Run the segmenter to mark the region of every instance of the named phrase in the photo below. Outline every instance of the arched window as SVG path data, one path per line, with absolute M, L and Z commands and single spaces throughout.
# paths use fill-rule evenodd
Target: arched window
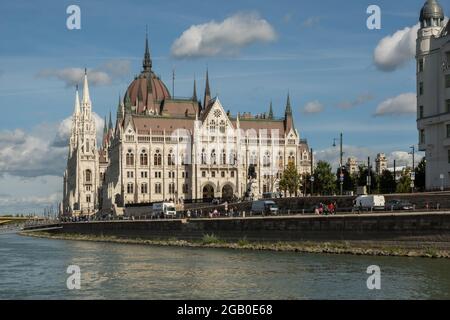
M 225 133 L 226 129 L 226 124 L 224 120 L 221 120 L 219 126 L 220 133 L 223 133 L 221 134 Z
M 175 184 L 173 183 L 169 183 L 169 194 L 174 194 L 175 192 Z
M 257 158 L 256 151 L 253 151 L 250 156 L 250 164 L 257 165 Z
M 162 164 L 162 156 L 160 152 L 160 150 L 156 150 L 154 156 L 154 165 L 157 166 L 161 166 Z
M 269 151 L 266 151 L 263 157 L 263 166 L 266 167 L 270 167 L 270 155 Z
M 129 194 L 133 194 L 134 192 L 134 184 L 132 183 L 128 183 L 127 186 L 127 193 Z
M 142 183 L 141 186 L 141 194 L 147 194 L 148 192 L 148 187 L 147 183 Z
M 291 164 L 295 164 L 295 157 L 294 152 L 291 151 L 288 157 L 288 163 Z
M 147 166 L 148 164 L 148 155 L 146 151 L 147 150 L 142 150 L 141 154 L 140 155 L 140 164 L 143 166 Z
M 216 128 L 216 124 L 215 120 L 211 120 L 210 123 L 210 131 L 211 133 L 215 133 Z
M 221 164 L 226 164 L 227 161 L 226 160 L 227 156 L 226 158 L 226 152 L 224 148 L 222 151 L 221 160 Z
M 89 142 L 89 140 L 86 140 L 86 152 L 88 153 L 90 149 Z
M 279 168 L 283 168 L 284 164 L 283 166 L 283 156 L 281 150 L 278 154 L 277 160 L 277 164 Z
M 161 194 L 162 192 L 161 183 L 156 183 L 155 186 L 155 194 Z
M 129 150 L 128 151 L 126 155 L 126 165 L 129 166 L 133 166 L 134 164 L 134 155 L 131 149 Z
M 87 169 L 85 172 L 85 182 L 87 183 L 91 183 L 92 181 L 92 175 L 91 170 Z
M 168 165 L 171 166 L 175 165 L 175 156 L 173 152 L 173 150 L 170 150 L 168 155 L 167 158 Z
M 215 164 L 213 165 L 217 164 L 216 156 L 216 152 L 214 148 L 211 153 L 211 164 Z

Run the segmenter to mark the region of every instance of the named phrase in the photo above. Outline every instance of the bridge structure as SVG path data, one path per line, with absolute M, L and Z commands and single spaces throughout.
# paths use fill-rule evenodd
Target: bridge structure
M 45 219 L 40 217 L 39 218 L 33 217 L 0 217 L 0 236 L 2 235 L 19 233 L 23 231 L 32 232 L 53 230 L 62 228 L 58 221 Z

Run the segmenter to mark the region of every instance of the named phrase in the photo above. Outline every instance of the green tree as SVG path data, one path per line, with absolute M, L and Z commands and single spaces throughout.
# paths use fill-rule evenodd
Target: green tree
M 332 171 L 332 168 L 330 164 L 324 161 L 319 161 L 314 172 L 314 191 L 320 194 L 330 195 L 335 193 L 336 189 L 336 178 Z
M 365 166 L 359 166 L 358 181 L 358 186 L 367 186 L 367 182 L 368 170 Z M 378 190 L 378 177 L 373 170 L 370 170 L 371 183 L 370 188 L 371 193 L 379 191 Z
M 342 168 L 342 172 L 344 176 L 343 185 L 343 190 L 344 192 L 348 191 L 352 191 L 356 190 L 354 177 L 351 176 L 348 171 L 346 167 Z M 336 190 L 340 190 L 340 176 L 341 170 L 338 168 L 336 172 Z
M 298 172 L 296 167 L 294 163 L 289 163 L 282 176 L 280 180 L 279 185 L 280 189 L 284 191 L 285 193 L 288 192 L 292 195 L 293 195 L 297 196 L 300 188 L 301 184 L 302 177 L 301 176 Z
M 379 178 L 379 189 L 382 194 L 392 193 L 396 191 L 396 185 L 394 175 L 388 170 L 384 170 L 380 177 Z
M 422 158 L 418 165 L 415 169 L 415 187 L 416 187 L 418 191 L 424 192 L 425 190 L 425 175 L 426 163 L 426 159 L 424 158 Z
M 411 192 L 411 181 L 410 172 L 409 170 L 405 170 L 402 175 L 400 179 L 397 184 L 396 192 L 399 193 L 407 193 Z

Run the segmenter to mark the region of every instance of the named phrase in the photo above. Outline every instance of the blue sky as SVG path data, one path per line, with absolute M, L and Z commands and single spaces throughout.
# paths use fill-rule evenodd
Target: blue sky
M 205 68 L 209 67 L 212 93 L 219 95 L 223 105 L 233 113 L 248 111 L 255 113 L 266 111 L 272 99 L 276 116 L 283 116 L 287 92 L 290 93 L 297 128 L 303 138 L 307 138 L 311 147 L 318 151 L 318 157 L 334 162 L 338 154 L 331 147 L 334 138 L 343 130 L 346 156 L 356 155 L 360 158 L 380 152 L 390 153 L 408 150 L 410 145 L 417 143 L 415 113 L 390 114 L 374 117 L 377 107 L 388 99 L 407 93 L 415 93 L 415 64 L 412 58 L 391 72 L 382 71 L 374 62 L 374 50 L 383 38 L 417 23 L 419 12 L 424 0 L 393 1 L 329 0 L 307 1 L 237 1 L 192 1 L 3 1 L 0 7 L 2 18 L 0 22 L 0 124 L 0 147 L 4 151 L 10 146 L 7 142 L 21 134 L 51 141 L 57 134 L 63 120 L 70 116 L 73 109 L 74 88 L 58 78 L 48 76 L 48 72 L 70 68 L 105 69 L 105 65 L 120 61 L 130 68 L 114 73 L 109 82 L 90 87 L 93 110 L 102 117 L 112 110 L 114 115 L 119 94 L 123 94 L 128 84 L 141 69 L 146 25 L 148 30 L 153 67 L 171 90 L 171 71 L 176 69 L 175 96 L 191 96 L 194 75 L 197 79 L 199 96 L 203 96 Z M 203 57 L 174 58 L 170 51 L 174 41 L 192 26 L 221 21 L 238 14 L 253 15 L 268 23 L 277 36 L 270 41 L 257 41 L 234 48 L 232 53 Z M 41 163 L 31 174 L 0 160 L 0 183 L 11 187 L 0 187 L 0 198 L 14 197 L 24 189 L 26 195 L 37 197 L 60 193 L 60 177 L 57 170 L 46 170 Z M 382 16 L 382 30 L 370 30 L 366 28 L 367 7 L 372 4 L 380 5 Z M 67 30 L 66 25 L 66 9 L 71 3 L 81 7 L 81 30 Z M 47 193 L 41 190 L 38 195 L 33 190 L 43 176 L 48 183 Z M 0 201 L 0 211 L 14 210 L 13 201 Z M 55 165 L 51 160 L 52 168 L 63 168 L 65 164 L 65 152 L 58 152 L 61 157 Z M 310 103 L 323 111 L 315 113 L 306 113 L 303 108 Z M 450 1 L 439 0 L 447 13 L 450 8 Z M 35 166 L 37 161 L 25 162 L 30 166 Z

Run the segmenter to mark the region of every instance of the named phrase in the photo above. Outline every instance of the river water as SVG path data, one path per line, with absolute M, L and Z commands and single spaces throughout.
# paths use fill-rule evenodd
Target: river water
M 208 249 L 167 247 L 43 239 L 3 234 L 0 238 L 0 299 L 450 299 L 450 260 L 437 260 L 422 258 L 376 257 L 245 251 L 222 249 Z M 368 290 L 366 282 L 369 275 L 366 271 L 369 265 L 378 265 L 381 270 L 381 290 Z M 81 273 L 81 289 L 69 290 L 65 282 L 69 276 L 67 269 L 70 264 L 79 266 Z

